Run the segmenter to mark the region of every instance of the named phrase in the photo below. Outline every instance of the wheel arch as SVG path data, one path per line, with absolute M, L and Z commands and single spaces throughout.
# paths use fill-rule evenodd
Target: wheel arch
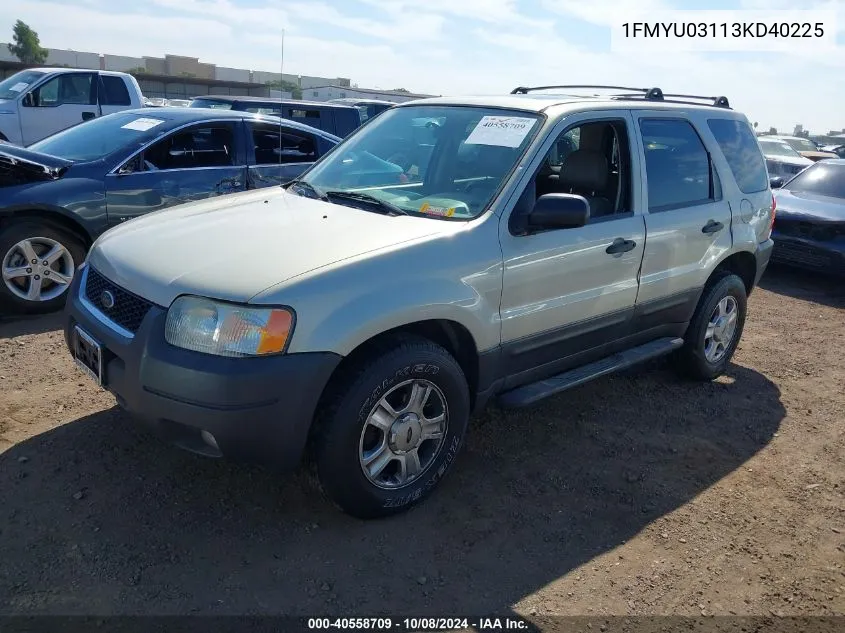
M 68 231 L 82 242 L 86 252 L 94 242 L 94 237 L 86 228 L 76 215 L 61 207 L 35 205 L 17 208 L 7 209 L 0 211 L 0 231 L 16 222 L 30 220 L 40 221 Z
M 746 250 L 742 250 L 731 254 L 719 262 L 708 279 L 706 285 L 710 285 L 715 279 L 727 273 L 736 274 L 743 282 L 745 286 L 747 295 L 751 294 L 754 288 L 757 266 L 756 258 L 754 254 Z

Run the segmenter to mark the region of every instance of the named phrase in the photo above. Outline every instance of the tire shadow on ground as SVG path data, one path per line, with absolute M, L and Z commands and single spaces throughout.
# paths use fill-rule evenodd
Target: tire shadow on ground
M 845 308 L 845 280 L 829 275 L 797 269 L 773 262 L 767 269 L 760 281 L 759 287 L 774 293 L 835 308 Z
M 62 329 L 63 325 L 63 314 L 60 312 L 45 315 L 23 316 L 10 316 L 0 313 L 0 340 L 14 337 L 39 334 Z
M 267 471 L 194 456 L 153 439 L 117 408 L 84 417 L 18 444 L 0 456 L 0 535 L 4 551 L 0 574 L 0 612 L 80 614 L 425 614 L 429 615 L 502 613 L 521 599 L 636 535 L 654 520 L 678 508 L 734 470 L 767 445 L 785 415 L 778 388 L 760 373 L 734 364 L 721 382 L 686 383 L 659 366 L 601 379 L 517 414 L 492 408 L 475 420 L 456 466 L 430 499 L 404 515 L 367 523 L 342 515 L 322 499 L 302 473 L 281 477 Z

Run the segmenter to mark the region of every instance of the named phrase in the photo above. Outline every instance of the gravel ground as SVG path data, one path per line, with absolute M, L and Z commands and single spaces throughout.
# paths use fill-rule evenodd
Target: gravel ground
M 491 409 L 477 419 L 453 471 L 429 500 L 405 515 L 367 524 L 340 514 L 318 497 L 303 475 L 281 479 L 265 471 L 197 457 L 159 443 L 139 429 L 71 364 L 55 316 L 0 323 L 0 613 L 121 614 L 425 614 L 438 616 L 516 612 L 524 616 L 624 614 L 845 615 L 845 292 L 841 283 L 772 268 L 751 298 L 745 336 L 728 374 L 711 385 L 678 381 L 661 363 L 595 382 L 517 414 Z

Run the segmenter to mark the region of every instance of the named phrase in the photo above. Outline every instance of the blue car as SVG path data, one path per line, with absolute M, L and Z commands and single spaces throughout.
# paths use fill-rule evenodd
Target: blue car
M 0 314 L 46 312 L 61 308 L 70 281 L 93 241 L 110 227 L 150 212 L 205 198 L 283 184 L 295 178 L 340 141 L 339 137 L 297 122 L 242 112 L 181 108 L 146 108 L 119 112 L 78 125 L 24 148 L 0 142 Z

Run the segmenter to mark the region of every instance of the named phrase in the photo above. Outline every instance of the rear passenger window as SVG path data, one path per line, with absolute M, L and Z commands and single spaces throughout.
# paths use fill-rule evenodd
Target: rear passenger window
M 231 127 L 199 127 L 177 133 L 160 141 L 144 152 L 143 160 L 145 171 L 151 171 L 170 169 L 182 169 L 234 166 L 234 136 Z
M 644 146 L 648 193 L 649 211 L 653 212 L 703 204 L 714 200 L 712 174 L 709 155 L 696 131 L 688 121 L 675 119 L 642 119 L 640 125 Z
M 276 126 L 268 124 L 250 124 L 254 146 L 255 165 L 274 165 L 296 163 L 307 163 L 315 161 L 317 157 L 317 149 L 314 137 L 309 134 L 290 129 L 283 126 Z
M 756 137 L 747 123 L 738 120 L 722 119 L 709 119 L 708 125 L 728 163 L 736 181 L 741 191 L 746 194 L 764 191 L 769 187 L 767 168 L 757 142 Z
M 105 75 L 101 75 L 102 87 L 102 92 L 100 96 L 100 105 L 121 106 L 131 105 L 131 98 L 123 78 Z

